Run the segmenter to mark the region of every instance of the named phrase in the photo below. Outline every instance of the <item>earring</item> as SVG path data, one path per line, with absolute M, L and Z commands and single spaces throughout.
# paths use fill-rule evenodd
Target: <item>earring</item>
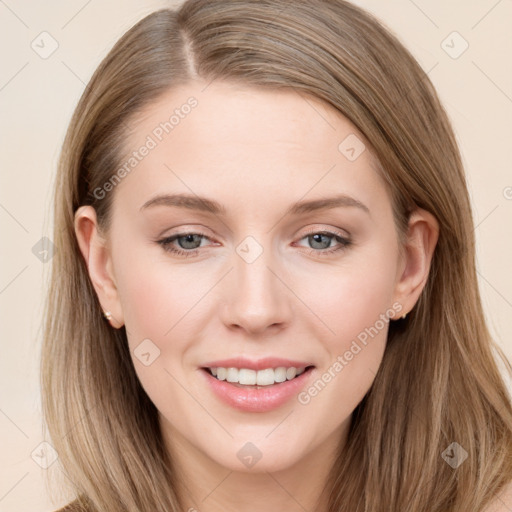
M 405 319 L 407 315 L 407 313 L 405 313 L 401 318 L 401 319 Z
M 112 319 L 112 315 L 110 311 L 103 311 L 103 314 L 104 318 L 105 318 L 110 321 Z

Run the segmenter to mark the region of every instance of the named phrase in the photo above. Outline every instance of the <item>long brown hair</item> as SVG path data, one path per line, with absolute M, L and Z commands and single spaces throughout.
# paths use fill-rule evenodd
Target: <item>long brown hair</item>
M 325 487 L 331 512 L 448 512 L 480 512 L 512 477 L 512 406 L 494 356 L 502 358 L 509 373 L 512 367 L 491 337 L 485 322 L 476 277 L 474 227 L 463 167 L 451 126 L 428 77 L 403 45 L 371 15 L 343 0 L 188 0 L 177 10 L 160 10 L 144 18 L 121 38 L 99 66 L 78 103 L 65 138 L 56 181 L 54 242 L 58 249 L 54 257 L 46 309 L 42 365 L 43 408 L 49 431 L 63 468 L 83 506 L 90 511 L 181 511 L 176 484 L 179 475 L 165 450 L 157 420 L 157 410 L 140 385 L 129 355 L 125 329 L 111 329 L 105 321 L 74 234 L 74 213 L 81 204 L 94 206 L 101 226 L 107 231 L 113 193 L 100 199 L 92 192 L 107 182 L 121 163 L 121 151 L 131 119 L 164 93 L 195 78 L 230 81 L 264 88 L 286 88 L 318 97 L 349 119 L 369 141 L 391 193 L 397 233 L 403 241 L 409 215 L 418 206 L 434 214 L 441 227 L 427 282 L 417 303 L 405 320 L 390 323 L 384 358 L 370 390 L 355 410 L 346 448 L 338 454 Z M 455 469 L 442 456 L 454 442 L 467 452 L 467 459 Z

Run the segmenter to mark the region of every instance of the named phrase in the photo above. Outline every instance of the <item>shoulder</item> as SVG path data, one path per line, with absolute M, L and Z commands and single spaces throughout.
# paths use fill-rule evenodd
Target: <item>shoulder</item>
M 495 501 L 494 499 L 489 506 L 482 512 L 510 512 L 512 509 L 512 480 L 497 494 Z
M 55 512 L 86 512 L 86 509 L 81 506 L 78 502 L 77 500 L 76 500 L 61 508 Z

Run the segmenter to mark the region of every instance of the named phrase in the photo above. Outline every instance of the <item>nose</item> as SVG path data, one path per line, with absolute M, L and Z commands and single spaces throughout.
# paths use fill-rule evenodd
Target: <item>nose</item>
M 222 298 L 223 303 L 222 314 L 225 325 L 230 328 L 240 329 L 252 335 L 265 333 L 270 330 L 274 331 L 281 330 L 290 323 L 292 312 L 292 295 L 286 284 L 286 277 L 279 262 L 271 254 L 271 250 L 266 248 L 254 261 L 245 258 L 242 252 L 233 255 L 233 270 L 229 273 L 228 282 Z

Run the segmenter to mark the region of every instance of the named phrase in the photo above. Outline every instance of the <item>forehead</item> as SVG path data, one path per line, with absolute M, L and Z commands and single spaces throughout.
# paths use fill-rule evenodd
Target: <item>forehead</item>
M 313 198 L 329 192 L 352 193 L 364 203 L 389 200 L 383 181 L 377 171 L 377 163 L 355 126 L 333 108 L 313 96 L 290 89 L 270 89 L 241 86 L 237 84 L 215 81 L 211 83 L 193 82 L 170 90 L 142 111 L 131 123 L 132 129 L 126 140 L 122 162 L 137 159 L 126 178 L 117 186 L 116 193 L 138 207 L 157 193 L 177 191 L 202 195 L 214 195 L 222 202 L 238 202 L 240 207 L 256 202 L 291 201 L 307 196 Z

